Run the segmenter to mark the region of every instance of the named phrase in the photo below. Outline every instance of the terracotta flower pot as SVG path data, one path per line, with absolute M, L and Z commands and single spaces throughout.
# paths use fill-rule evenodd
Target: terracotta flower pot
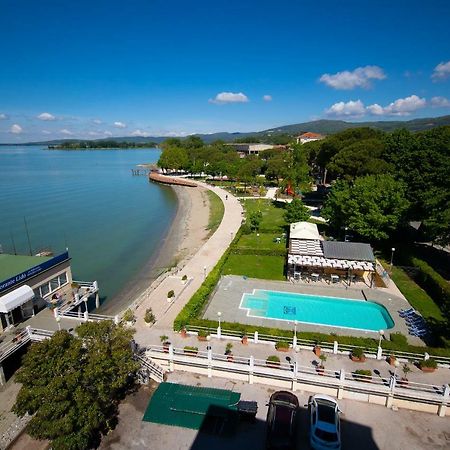
M 315 355 L 319 357 L 321 354 L 321 347 L 317 345 L 315 346 L 313 351 Z
M 394 356 L 389 356 L 388 359 L 388 361 L 391 366 L 395 366 L 396 357 Z
M 421 366 L 420 368 L 422 372 L 429 373 L 431 373 L 435 371 L 436 369 L 433 367 L 429 367 Z
M 248 343 L 248 338 L 247 336 L 243 336 L 241 340 L 241 342 L 243 345 L 247 345 Z
M 185 328 L 183 328 L 180 332 L 180 334 L 182 338 L 186 338 L 187 336 L 187 332 Z
M 363 356 L 360 358 L 358 358 L 352 355 L 351 358 L 352 361 L 355 362 L 365 362 L 366 358 L 367 357 Z

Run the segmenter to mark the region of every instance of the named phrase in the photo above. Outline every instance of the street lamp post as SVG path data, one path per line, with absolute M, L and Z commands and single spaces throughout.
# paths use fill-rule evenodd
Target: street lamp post
M 56 320 L 59 332 L 60 330 L 61 332 L 61 327 L 60 323 L 61 321 L 61 317 L 58 315 L 55 320 Z
M 217 333 L 218 339 L 221 339 L 221 317 L 222 313 L 220 311 L 217 313 L 218 319 L 218 326 Z
M 207 268 L 208 267 L 204 266 L 203 270 L 204 280 L 206 278 L 206 274 Z
M 382 351 L 381 342 L 383 338 L 384 334 L 384 330 L 380 329 L 378 333 L 379 333 L 379 339 L 377 353 L 377 360 L 381 360 L 382 356 Z
M 392 274 L 393 264 L 394 253 L 396 249 L 393 247 L 391 248 L 391 252 L 390 269 L 390 274 Z
M 348 228 L 346 225 L 345 229 L 344 242 L 347 242 L 348 241 L 347 234 Z
M 297 351 L 297 320 L 295 320 L 294 323 L 294 332 L 293 343 L 293 347 L 294 351 Z

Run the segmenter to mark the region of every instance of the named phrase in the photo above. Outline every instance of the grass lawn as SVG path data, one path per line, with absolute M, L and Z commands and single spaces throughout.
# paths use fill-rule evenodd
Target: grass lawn
M 246 235 L 242 235 L 237 244 L 238 248 L 267 249 L 271 249 L 282 250 L 286 248 L 286 242 L 282 241 L 279 243 L 274 242 L 274 238 L 281 238 L 281 233 L 259 233 L 259 237 L 256 233 Z
M 262 219 L 260 227 L 261 230 L 280 230 L 281 233 L 284 227 L 288 225 L 284 219 L 284 214 L 285 210 L 283 205 L 277 206 L 270 200 L 264 199 L 260 199 L 250 200 L 248 199 L 244 201 L 244 206 L 246 213 L 247 218 L 250 212 L 261 211 L 262 215 Z
M 421 313 L 426 318 L 433 318 L 438 321 L 442 321 L 443 317 L 439 308 L 428 294 L 409 277 L 407 273 L 400 268 L 394 266 L 391 277 L 392 279 L 411 305 Z M 389 266 L 385 262 L 385 267 Z
M 209 221 L 207 229 L 210 231 L 210 236 L 214 233 L 220 224 L 222 220 L 224 213 L 224 206 L 222 201 L 217 194 L 212 191 L 208 190 L 207 192 L 209 201 L 209 208 L 210 206 L 209 215 Z
M 284 273 L 284 267 L 286 258 L 281 256 L 242 255 L 236 255 L 230 254 L 222 270 L 222 275 L 244 275 L 248 277 L 255 278 L 275 280 L 286 280 Z

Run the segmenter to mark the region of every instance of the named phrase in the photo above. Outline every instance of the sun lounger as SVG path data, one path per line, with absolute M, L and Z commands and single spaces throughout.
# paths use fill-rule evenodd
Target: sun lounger
M 414 308 L 408 308 L 410 309 L 400 310 L 398 311 L 400 316 L 403 317 L 404 317 L 413 313 L 415 313 L 415 312 Z

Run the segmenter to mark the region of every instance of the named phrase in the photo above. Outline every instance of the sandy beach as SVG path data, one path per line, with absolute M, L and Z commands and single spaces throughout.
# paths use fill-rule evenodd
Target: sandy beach
M 186 262 L 201 247 L 208 237 L 209 207 L 209 202 L 206 189 L 200 186 L 195 188 L 172 186 L 178 200 L 177 212 L 171 226 L 163 240 L 157 252 L 151 256 L 139 273 L 112 299 L 95 311 L 104 314 L 118 314 L 132 304 L 137 303 L 142 296 L 146 297 L 153 283 L 158 284 L 159 279 L 171 268 L 175 267 L 182 268 Z

